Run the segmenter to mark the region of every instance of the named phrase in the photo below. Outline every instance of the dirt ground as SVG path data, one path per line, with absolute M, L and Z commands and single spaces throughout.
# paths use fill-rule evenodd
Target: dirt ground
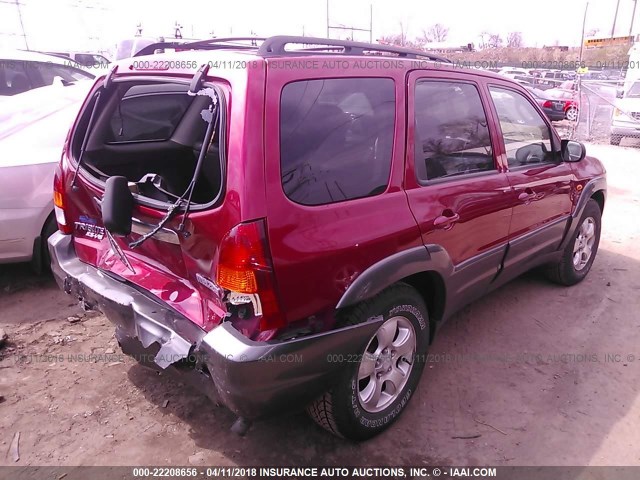
M 26 265 L 0 266 L 0 325 L 9 335 L 9 342 L 0 352 L 0 465 L 15 465 L 9 447 L 16 432 L 20 432 L 18 465 L 248 465 L 360 464 L 391 465 L 640 465 L 640 148 L 590 145 L 589 153 L 603 159 L 609 172 L 609 196 L 605 211 L 601 247 L 591 273 L 583 283 L 570 289 L 552 285 L 533 272 L 466 308 L 441 328 L 430 352 L 434 355 L 406 412 L 388 432 L 359 445 L 331 437 L 301 414 L 255 423 L 245 438 L 229 432 L 235 418 L 222 407 L 213 407 L 204 396 L 141 367 L 118 351 L 109 322 L 101 315 L 83 313 L 69 297 L 60 292 L 50 278 L 33 276 Z

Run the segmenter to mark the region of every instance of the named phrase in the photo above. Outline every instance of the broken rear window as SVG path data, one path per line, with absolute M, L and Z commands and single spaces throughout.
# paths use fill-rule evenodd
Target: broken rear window
M 196 179 L 192 197 L 192 204 L 208 204 L 219 198 L 222 187 L 223 163 L 220 142 L 222 125 L 221 121 L 220 94 L 216 89 L 208 88 L 209 94 L 188 94 L 189 84 L 168 78 L 166 81 L 116 81 L 105 91 L 101 91 L 93 122 L 87 137 L 86 148 L 82 157 L 82 167 L 101 183 L 112 176 L 123 176 L 127 178 L 130 190 L 140 197 L 173 204 L 182 197 L 188 189 L 195 174 L 199 156 L 203 152 L 203 160 Z M 72 141 L 72 157 L 78 161 L 96 99 L 96 93 L 86 107 L 80 119 Z M 213 137 L 203 150 L 203 139 L 211 122 L 213 130 Z
M 155 141 L 166 140 L 172 135 L 192 100 L 187 94 L 188 86 L 177 84 L 162 84 L 158 85 L 135 85 L 128 88 L 117 108 L 111 116 L 109 135 L 106 140 L 111 143 L 138 141 Z

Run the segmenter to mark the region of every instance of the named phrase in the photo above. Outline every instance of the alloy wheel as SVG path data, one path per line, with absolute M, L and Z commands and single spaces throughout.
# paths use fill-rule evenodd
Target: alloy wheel
M 595 240 L 596 225 L 595 220 L 591 217 L 586 217 L 580 227 L 574 244 L 573 255 L 573 264 L 576 271 L 582 270 L 588 263 L 592 255 L 592 251 Z
M 370 413 L 380 412 L 393 403 L 399 396 L 409 378 L 415 360 L 416 344 L 416 335 L 413 325 L 406 317 L 397 316 L 389 319 L 382 324 L 369 342 L 359 366 L 358 373 L 358 397 L 362 408 Z

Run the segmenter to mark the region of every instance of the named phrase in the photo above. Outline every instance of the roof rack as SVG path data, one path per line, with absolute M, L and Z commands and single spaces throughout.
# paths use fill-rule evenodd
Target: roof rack
M 426 51 L 390 45 L 383 45 L 343 40 L 314 37 L 294 36 L 273 36 L 268 38 L 256 37 L 235 37 L 215 38 L 192 42 L 160 42 L 148 45 L 135 54 L 135 57 L 153 54 L 157 49 L 210 50 L 232 49 L 237 50 L 255 50 L 258 56 L 266 57 L 274 57 L 291 56 L 305 54 L 336 54 L 361 56 L 368 55 L 374 52 L 392 54 L 402 58 L 421 59 L 426 59 L 437 62 L 452 63 L 449 59 Z M 302 48 L 292 49 L 287 49 L 287 45 L 300 45 Z M 259 47 L 256 42 L 261 42 Z
M 272 36 L 263 41 L 257 53 L 261 56 L 266 57 L 293 55 L 299 54 L 303 52 L 309 53 L 314 52 L 320 52 L 323 48 L 304 48 L 297 50 L 287 50 L 286 46 L 292 44 L 304 45 L 305 47 L 313 45 L 318 46 L 328 46 L 326 50 L 335 51 L 337 47 L 341 47 L 343 55 L 351 55 L 362 56 L 370 52 L 391 53 L 403 58 L 409 58 L 414 59 L 425 58 L 430 60 L 439 62 L 452 63 L 449 59 L 425 51 L 390 45 L 370 44 L 370 43 L 314 37 L 292 36 Z
M 258 50 L 257 42 L 262 42 L 267 39 L 263 37 L 222 37 L 189 42 L 157 42 L 144 47 L 134 55 L 134 57 L 150 55 L 160 49 L 207 50 L 229 49 L 240 50 Z M 251 42 L 249 45 L 235 42 L 247 42 Z

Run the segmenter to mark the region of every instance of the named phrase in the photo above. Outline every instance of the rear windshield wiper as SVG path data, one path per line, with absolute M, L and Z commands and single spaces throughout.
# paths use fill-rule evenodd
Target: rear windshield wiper
M 71 184 L 71 188 L 75 190 L 77 177 L 83 161 L 84 155 L 95 117 L 100 101 L 101 94 L 107 91 L 111 85 L 113 76 L 117 69 L 117 65 L 115 65 L 106 76 L 103 82 L 102 89 L 95 94 L 94 99 L 94 103 L 83 138 L 80 151 L 78 156 L 77 165 Z
M 184 192 L 168 209 L 166 214 L 154 228 L 137 240 L 129 244 L 130 249 L 134 249 L 161 230 L 167 222 L 171 219 L 181 206 L 186 197 L 186 203 L 183 217 L 177 229 L 179 231 L 183 231 L 186 218 L 189 212 L 193 193 L 202 167 L 203 161 L 213 139 L 218 122 L 219 117 L 218 104 L 218 98 L 214 91 L 212 95 L 208 110 L 203 110 L 202 114 L 204 119 L 208 124 L 191 181 Z

